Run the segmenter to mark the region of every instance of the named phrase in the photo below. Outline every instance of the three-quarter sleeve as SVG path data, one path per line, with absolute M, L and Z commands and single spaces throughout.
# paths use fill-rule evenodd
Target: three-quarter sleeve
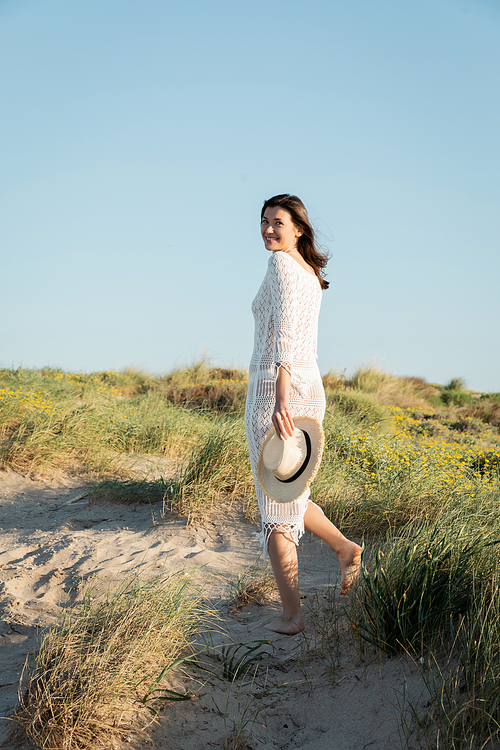
M 269 271 L 274 329 L 275 335 L 274 357 L 275 373 L 282 367 L 292 374 L 295 347 L 297 303 L 297 275 L 285 253 L 280 251 L 274 253 L 269 262 Z

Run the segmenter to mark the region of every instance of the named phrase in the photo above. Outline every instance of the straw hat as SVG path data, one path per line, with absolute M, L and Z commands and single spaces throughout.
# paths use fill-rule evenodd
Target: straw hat
M 292 502 L 303 494 L 315 477 L 321 461 L 324 442 L 324 437 L 321 425 L 318 421 L 310 417 L 293 417 L 295 428 L 293 434 L 284 441 L 277 437 L 274 427 L 270 431 L 264 441 L 259 457 L 257 467 L 257 476 L 262 491 L 269 497 L 277 502 L 283 503 Z

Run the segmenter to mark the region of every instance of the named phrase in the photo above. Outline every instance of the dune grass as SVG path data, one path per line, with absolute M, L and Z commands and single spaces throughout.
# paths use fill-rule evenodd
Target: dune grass
M 4 466 L 35 475 L 58 468 L 72 468 L 105 480 L 121 477 L 127 481 L 127 468 L 118 458 L 127 455 L 155 455 L 175 458 L 182 469 L 177 477 L 164 477 L 166 506 L 175 511 L 197 514 L 226 498 L 241 498 L 252 503 L 253 487 L 245 441 L 242 411 L 246 386 L 244 371 L 211 368 L 203 359 L 190 368 L 182 368 L 159 378 L 132 371 L 74 374 L 53 370 L 0 370 L 0 460 Z M 375 370 L 363 369 L 349 380 L 329 374 L 325 376 L 327 408 L 324 424 L 328 447 L 312 492 L 329 517 L 350 532 L 374 533 L 438 513 L 444 498 L 487 495 L 490 483 L 497 481 L 500 451 L 497 427 L 493 424 L 497 398 L 474 398 L 486 420 L 471 414 L 471 406 L 447 406 L 436 394 L 447 392 L 451 388 L 432 386 L 417 378 L 395 378 Z M 411 401 L 419 406 L 400 406 Z
M 424 419 L 422 413 L 393 407 L 388 416 L 390 427 L 374 424 L 364 415 L 346 417 L 337 410 L 329 409 L 324 423 L 327 446 L 321 468 L 313 486 L 313 496 L 333 522 L 351 533 L 371 535 L 415 521 L 435 518 L 444 506 L 450 503 L 457 505 L 491 501 L 491 494 L 499 491 L 500 443 L 497 431 L 486 425 L 479 426 L 473 421 L 462 423 L 434 414 L 431 419 Z
M 221 407 L 220 399 L 214 404 L 184 402 L 182 409 L 171 396 L 167 378 L 154 378 L 129 370 L 122 373 L 103 372 L 86 375 L 46 369 L 37 371 L 27 370 L 0 371 L 0 462 L 5 466 L 34 476 L 59 468 L 72 468 L 96 477 L 118 472 L 115 460 L 118 453 L 156 454 L 185 459 L 197 442 L 198 438 L 211 429 L 211 421 L 206 414 L 226 410 L 225 402 Z M 210 369 L 204 377 L 214 376 Z
M 442 746 L 454 750 L 497 746 L 500 739 L 500 578 L 497 571 L 490 578 L 482 581 L 465 615 L 458 622 L 450 621 L 450 631 L 447 641 L 447 659 L 436 659 L 433 654 L 428 682 L 432 698 L 430 717 L 438 728 Z
M 360 583 L 355 594 L 353 622 L 357 634 L 385 654 L 407 654 L 421 670 L 431 697 L 424 714 L 415 712 L 410 732 L 418 727 L 426 735 L 429 748 L 439 747 L 454 750 L 494 747 L 500 738 L 500 514 L 498 492 L 491 496 L 492 503 L 446 506 L 434 521 L 411 524 L 386 536 L 370 559 L 365 559 Z
M 184 574 L 151 576 L 150 572 L 142 575 L 132 575 L 102 591 L 97 583 L 89 587 L 77 608 L 67 611 L 60 622 L 43 637 L 33 663 L 28 668 L 28 684 L 14 717 L 15 722 L 34 743 L 45 750 L 77 750 L 112 747 L 129 732 L 143 728 L 150 719 L 149 709 L 154 707 L 162 695 L 180 699 L 183 695 L 165 692 L 166 680 L 156 680 L 161 673 L 168 679 L 186 656 L 191 653 L 190 640 L 193 634 L 206 624 L 212 613 L 201 602 L 199 594 Z
M 498 553 L 492 548 L 500 543 L 497 537 L 499 526 L 497 516 L 495 525 L 475 523 L 471 524 L 464 510 L 455 515 L 448 508 L 436 521 L 418 525 L 412 524 L 388 537 L 374 555 L 374 559 L 365 564 L 360 592 L 363 616 L 360 623 L 362 635 L 378 648 L 387 652 L 409 652 L 420 655 L 424 649 L 434 646 L 449 629 L 450 621 L 454 621 L 467 613 L 478 592 L 483 590 L 482 581 L 490 580 L 498 565 Z
M 500 604 L 496 586 L 500 577 L 500 395 L 468 392 L 459 377 L 441 386 L 416 378 L 392 377 L 373 368 L 362 368 L 350 378 L 330 372 L 324 379 L 328 406 L 324 422 L 326 449 L 320 470 L 312 488 L 313 498 L 345 533 L 378 537 L 374 558 L 364 560 L 363 576 L 356 595 L 356 632 L 383 652 L 424 654 L 427 660 L 436 664 L 429 716 L 442 733 L 442 748 L 478 747 L 498 734 L 500 697 L 496 686 L 500 679 Z M 105 497 L 125 502 L 162 501 L 166 510 L 199 518 L 228 502 L 252 508 L 254 492 L 242 420 L 247 378 L 244 371 L 215 368 L 203 360 L 158 378 L 134 371 L 75 374 L 52 370 L 0 370 L 0 457 L 1 465 L 36 475 L 57 468 L 71 468 L 103 480 L 94 489 L 94 500 Z M 120 456 L 151 455 L 177 459 L 178 473 L 153 480 L 130 477 Z M 473 735 L 475 744 L 463 744 Z
M 176 459 L 178 471 L 162 477 L 152 489 L 154 497 L 162 495 L 167 509 L 199 517 L 225 500 L 240 500 L 252 507 L 254 493 L 242 416 L 245 387 L 245 372 L 209 367 L 203 359 L 190 368 L 182 368 L 159 378 L 132 371 L 74 374 L 51 370 L 0 370 L 0 460 L 4 466 L 35 475 L 58 468 L 72 468 L 108 482 L 109 496 L 133 498 L 130 473 L 121 457 L 155 455 Z M 460 504 L 489 497 L 492 487 L 499 485 L 500 443 L 495 417 L 499 399 L 474 393 L 474 405 L 450 406 L 437 395 L 463 388 L 459 378 L 445 387 L 431 386 L 418 378 L 397 378 L 366 368 L 355 373 L 351 380 L 329 374 L 325 376 L 327 407 L 324 423 L 327 447 L 322 465 L 311 491 L 328 516 L 348 533 L 374 534 L 420 520 L 433 519 L 447 502 Z M 137 485 L 137 500 L 148 495 Z M 116 481 L 129 482 L 120 493 Z
M 252 504 L 254 491 L 246 445 L 242 413 L 245 388 L 245 372 L 212 367 L 202 361 L 157 378 L 133 371 L 75 374 L 52 370 L 0 370 L 0 461 L 3 466 L 35 475 L 58 468 L 72 468 L 108 482 L 115 481 L 114 497 L 134 498 L 130 473 L 121 457 L 153 455 L 176 459 L 177 473 L 162 477 L 154 488 L 154 497 L 162 496 L 168 510 L 199 516 L 226 499 Z M 348 533 L 377 534 L 406 524 L 436 518 L 443 506 L 485 502 L 498 484 L 500 461 L 500 439 L 495 416 L 499 403 L 496 395 L 466 393 L 475 403 L 451 407 L 444 394 L 465 392 L 459 378 L 444 386 L 432 386 L 417 378 L 396 378 L 367 367 L 356 372 L 350 380 L 330 373 L 325 376 L 327 407 L 324 423 L 326 448 L 321 468 L 311 491 L 328 516 Z M 119 480 L 129 483 L 120 494 L 115 482 Z M 137 499 L 148 496 L 137 484 Z
M 272 571 L 268 564 L 265 568 L 257 561 L 255 565 L 251 566 L 245 570 L 239 571 L 236 581 L 232 587 L 232 593 L 228 603 L 229 611 L 236 612 L 243 607 L 253 603 L 262 606 L 276 591 L 276 582 Z
M 242 418 L 220 417 L 212 422 L 211 429 L 204 434 L 191 454 L 183 472 L 178 480 L 170 483 L 165 496 L 165 506 L 170 510 L 192 516 L 204 516 L 223 500 L 230 501 L 236 498 L 248 498 L 253 492 L 253 484 L 243 422 Z
M 415 721 L 427 730 L 428 746 L 453 749 L 495 747 L 500 738 L 500 624 L 498 584 L 500 580 L 500 443 L 497 419 L 498 395 L 467 392 L 459 379 L 426 393 L 421 381 L 405 378 L 402 385 L 376 373 L 363 373 L 330 392 L 325 427 L 327 450 L 313 491 L 315 499 L 343 530 L 377 536 L 372 558 L 365 558 L 362 578 L 356 592 L 353 625 L 358 635 L 386 654 L 404 653 L 427 666 L 423 674 L 432 697 L 425 716 L 415 714 Z M 408 387 L 416 385 L 415 400 L 408 397 Z

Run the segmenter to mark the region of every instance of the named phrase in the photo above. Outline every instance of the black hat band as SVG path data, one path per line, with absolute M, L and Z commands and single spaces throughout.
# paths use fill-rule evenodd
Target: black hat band
M 280 479 L 274 475 L 277 480 L 282 483 L 290 483 L 294 481 L 299 478 L 306 469 L 311 457 L 311 442 L 310 438 L 308 434 L 305 430 L 302 430 L 303 435 L 304 433 L 306 444 L 306 456 L 304 461 L 296 473 L 291 477 L 285 480 Z

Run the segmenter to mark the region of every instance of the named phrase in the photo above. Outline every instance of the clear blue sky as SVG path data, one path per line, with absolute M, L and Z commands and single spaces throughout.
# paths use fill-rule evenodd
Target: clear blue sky
M 331 287 L 323 296 L 318 360 L 322 371 L 348 369 L 376 361 L 385 371 L 443 382 L 460 375 L 472 389 L 500 391 L 500 251 L 500 5 L 497 0 L 182 0 L 0 0 L 0 219 L 1 225 L 0 366 L 52 366 L 85 371 L 133 366 L 159 373 L 199 357 L 206 348 L 216 364 L 246 366 L 251 353 L 254 330 L 250 307 L 269 260 L 259 235 L 259 211 L 264 198 L 283 191 L 300 195 L 332 256 L 328 268 Z

